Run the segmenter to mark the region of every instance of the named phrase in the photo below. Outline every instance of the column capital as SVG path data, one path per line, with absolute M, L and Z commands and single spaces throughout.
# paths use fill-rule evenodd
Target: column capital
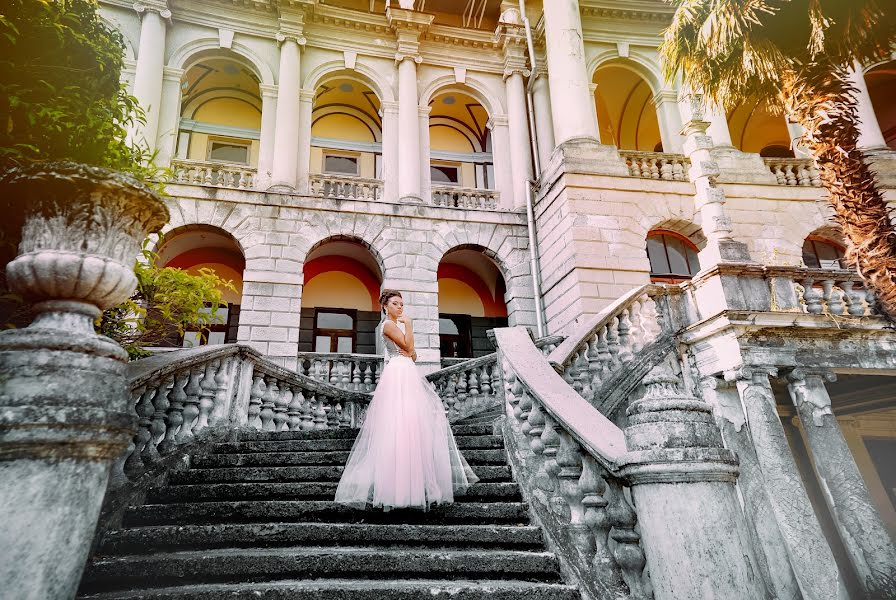
M 745 365 L 739 368 L 724 372 L 724 379 L 729 382 L 744 382 L 753 385 L 759 385 L 768 386 L 768 378 L 778 376 L 778 368 L 773 366 L 763 365 Z
M 299 92 L 299 98 L 300 102 L 312 102 L 315 98 L 316 95 L 314 90 L 302 89 Z
M 506 127 L 509 123 L 509 118 L 505 115 L 497 115 L 490 117 L 486 124 L 486 127 L 491 130 L 497 127 Z
M 398 114 L 399 107 L 399 103 L 396 101 L 382 101 L 380 108 L 380 116 L 383 116 L 385 114 Z
M 185 73 L 185 69 L 174 68 L 176 67 L 165 66 L 163 69 L 163 79 L 171 81 L 171 80 L 180 81 Z
M 430 113 L 431 113 L 432 107 L 430 106 L 418 106 L 418 112 L 419 116 L 424 117 L 429 117 Z
M 655 94 L 652 99 L 656 105 L 666 102 L 679 103 L 679 94 L 676 90 L 668 89 L 662 89 Z
M 820 427 L 824 425 L 824 416 L 829 415 L 833 417 L 831 398 L 824 388 L 824 382 L 835 382 L 837 378 L 836 374 L 826 368 L 812 368 L 798 367 L 791 370 L 786 377 L 789 383 L 788 388 L 794 403 L 798 409 L 807 408 L 811 410 L 813 425 Z
M 141 18 L 150 12 L 155 12 L 159 14 L 159 16 L 170 24 L 172 17 L 172 13 L 165 0 L 145 0 L 141 2 L 136 2 L 133 4 L 133 8 L 141 17 Z
M 269 84 L 259 84 L 259 89 L 261 93 L 262 97 L 269 97 L 276 98 L 278 90 L 278 86 Z
M 395 65 L 399 64 L 405 60 L 411 60 L 417 64 L 421 64 L 423 60 L 422 56 L 415 51 L 407 52 L 402 52 L 400 51 L 395 53 Z
M 305 46 L 307 40 L 302 34 L 302 30 L 297 31 L 288 29 L 282 29 L 275 34 L 276 41 L 281 45 L 288 40 L 294 41 L 298 46 Z

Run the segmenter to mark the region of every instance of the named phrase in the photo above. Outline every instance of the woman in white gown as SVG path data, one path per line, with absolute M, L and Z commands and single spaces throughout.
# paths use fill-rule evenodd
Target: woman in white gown
M 419 373 L 415 364 L 414 336 L 411 320 L 404 315 L 403 299 L 399 292 L 386 290 L 379 299 L 386 318 L 376 333 L 382 337 L 385 364 L 362 426 L 351 451 L 335 495 L 335 501 L 358 508 L 381 507 L 385 509 L 412 507 L 427 509 L 433 504 L 453 502 L 455 494 L 461 494 L 478 479 L 458 449 L 446 416 L 443 405 L 435 390 Z

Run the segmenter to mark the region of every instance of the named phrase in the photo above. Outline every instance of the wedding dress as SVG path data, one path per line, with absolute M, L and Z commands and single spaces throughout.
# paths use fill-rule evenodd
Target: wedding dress
M 478 479 L 458 449 L 441 401 L 432 385 L 421 376 L 411 358 L 400 355 L 400 349 L 392 340 L 382 334 L 382 323 L 376 333 L 383 345 L 384 367 L 369 406 L 365 420 L 355 441 L 336 491 L 335 501 L 358 508 L 379 507 L 386 509 L 412 507 L 427 509 L 433 504 L 453 502 L 455 494 L 461 494 Z M 404 323 L 397 323 L 404 334 Z

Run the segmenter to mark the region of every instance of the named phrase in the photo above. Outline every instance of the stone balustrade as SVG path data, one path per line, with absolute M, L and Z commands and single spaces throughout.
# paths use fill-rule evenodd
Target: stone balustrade
M 204 161 L 180 160 L 173 160 L 171 166 L 173 173 L 172 183 L 178 183 L 250 190 L 255 188 L 255 181 L 257 170 L 253 167 Z
M 373 393 L 383 368 L 383 357 L 378 355 L 339 353 L 298 353 L 298 372 L 315 380 L 328 383 L 340 389 L 366 393 Z
M 689 181 L 688 170 L 690 166 L 689 160 L 683 155 L 667 153 L 620 150 L 619 154 L 628 167 L 631 176 L 635 177 L 673 181 Z
M 203 436 L 206 430 L 252 429 L 266 431 L 311 431 L 360 426 L 369 398 L 367 394 L 344 390 L 302 374 L 295 373 L 265 359 L 255 350 L 243 345 L 229 344 L 168 352 L 133 362 L 129 366 L 131 398 L 138 420 L 138 429 L 129 448 L 113 467 L 112 485 L 117 487 L 151 469 L 167 455 Z
M 858 317 L 867 316 L 877 316 L 881 314 L 876 305 L 875 295 L 871 289 L 864 287 L 861 277 L 856 272 L 847 270 L 811 269 L 795 269 L 776 267 L 766 267 L 770 296 L 773 300 L 772 311 L 799 309 L 808 314 Z M 796 305 L 788 289 L 792 289 L 798 303 Z
M 437 206 L 453 208 L 488 210 L 497 210 L 499 199 L 499 191 L 483 189 L 463 188 L 453 186 L 433 186 L 431 191 L 432 203 Z
M 331 199 L 377 201 L 382 200 L 384 185 L 382 180 L 348 176 L 340 176 L 328 174 L 311 174 L 310 179 L 310 195 Z
M 616 387 L 615 375 L 626 372 L 628 365 L 644 358 L 645 351 L 664 334 L 673 330 L 673 319 L 667 299 L 682 292 L 677 286 L 646 285 L 631 291 L 603 310 L 580 328 L 575 335 L 571 335 L 551 352 L 548 359 L 563 376 L 564 380 L 585 399 L 594 405 L 607 387 Z M 652 366 L 645 362 L 645 368 Z
M 819 176 L 819 172 L 814 165 L 812 159 L 794 158 L 762 158 L 767 167 L 775 177 L 779 185 L 796 186 L 820 186 L 821 182 Z

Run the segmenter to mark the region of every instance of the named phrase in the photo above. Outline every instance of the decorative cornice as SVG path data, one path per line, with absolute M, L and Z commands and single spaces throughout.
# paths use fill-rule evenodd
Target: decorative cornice
M 391 7 L 386 8 L 386 17 L 391 28 L 396 31 L 400 29 L 418 32 L 420 34 L 427 31 L 434 21 L 435 15 L 406 9 Z

